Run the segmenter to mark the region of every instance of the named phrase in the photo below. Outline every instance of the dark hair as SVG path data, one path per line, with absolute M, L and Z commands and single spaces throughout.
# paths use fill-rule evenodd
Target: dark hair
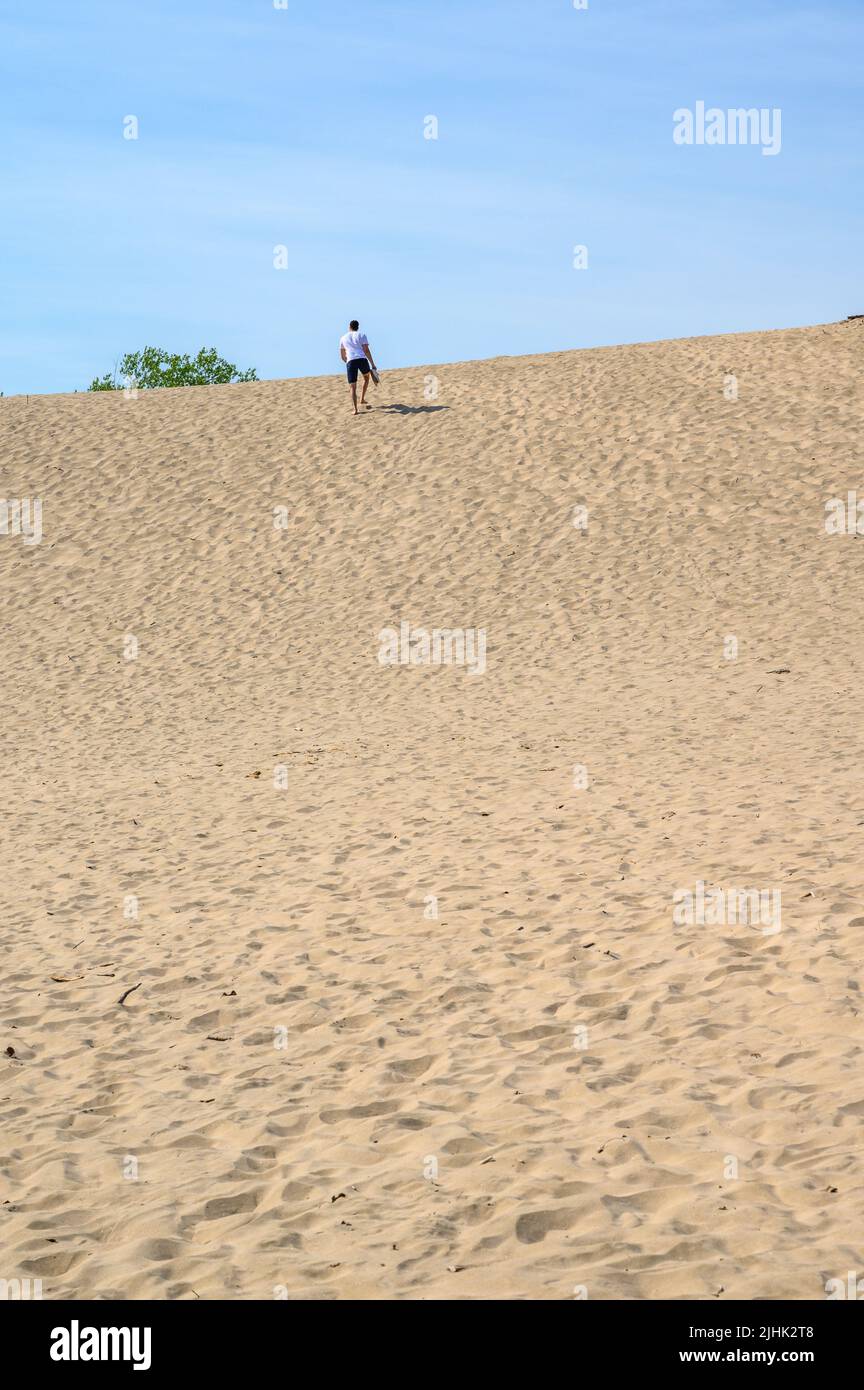
M 349 326 L 350 330 L 355 331 L 359 329 L 359 322 L 355 319 L 350 322 Z

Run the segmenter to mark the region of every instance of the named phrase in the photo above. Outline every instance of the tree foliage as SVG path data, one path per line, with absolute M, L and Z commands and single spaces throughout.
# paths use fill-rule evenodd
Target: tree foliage
M 114 371 L 94 380 L 89 387 L 89 391 L 121 390 L 132 387 L 142 390 L 176 387 L 225 384 L 258 381 L 254 367 L 243 371 L 219 356 L 214 348 L 202 348 L 194 358 L 186 354 L 173 354 L 154 347 L 145 347 L 141 352 L 126 353 Z

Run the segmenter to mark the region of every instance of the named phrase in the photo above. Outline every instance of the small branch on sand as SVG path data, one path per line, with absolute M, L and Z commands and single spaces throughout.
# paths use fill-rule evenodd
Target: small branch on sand
M 117 1003 L 122 1006 L 129 995 L 140 987 L 142 982 L 138 982 L 137 984 L 124 992 Z

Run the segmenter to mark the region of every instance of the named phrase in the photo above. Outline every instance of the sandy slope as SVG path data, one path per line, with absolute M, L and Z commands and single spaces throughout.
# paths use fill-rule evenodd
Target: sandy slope
M 0 982 L 0 1277 L 42 1276 L 45 1297 L 268 1298 L 282 1285 L 290 1298 L 569 1298 L 583 1284 L 590 1298 L 822 1298 L 825 1279 L 864 1269 L 862 938 L 864 934 L 861 604 L 864 542 L 824 533 L 824 501 L 864 485 L 861 438 L 862 323 L 437 367 L 439 400 L 424 400 L 425 368 L 387 373 L 371 415 L 354 421 L 339 377 L 116 396 L 23 397 L 0 401 L 0 495 L 43 498 L 43 543 L 0 535 L 5 612 L 2 975 Z M 697 882 L 782 890 L 782 932 L 772 937 L 749 925 L 674 925 L 672 894 Z M 377 632 L 400 623 L 486 629 L 487 668 L 380 666 Z M 572 526 L 575 505 L 589 506 L 588 531 Z M 138 659 L 124 660 L 124 634 L 138 637 Z M 728 373 L 738 377 L 738 401 L 723 398 Z

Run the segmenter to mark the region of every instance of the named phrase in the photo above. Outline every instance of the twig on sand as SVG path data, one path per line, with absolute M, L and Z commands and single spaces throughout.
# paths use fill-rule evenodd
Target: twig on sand
M 140 987 L 142 982 L 138 982 L 136 985 L 131 987 L 122 994 L 118 1002 L 122 1006 L 129 995 Z

